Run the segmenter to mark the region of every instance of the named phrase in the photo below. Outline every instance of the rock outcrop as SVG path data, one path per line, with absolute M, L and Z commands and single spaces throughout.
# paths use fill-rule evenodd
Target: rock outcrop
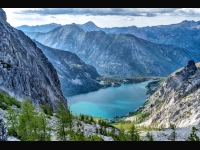
M 155 124 L 159 126 L 168 127 L 173 124 L 177 127 L 185 127 L 195 125 L 200 125 L 200 70 L 196 66 L 193 60 L 190 60 L 184 68 L 180 69 L 167 78 L 162 84 L 160 88 L 151 96 L 148 103 L 146 104 L 141 112 L 143 113 L 150 114 L 144 119 L 147 120 L 140 124 L 142 125 L 151 125 Z
M 46 102 L 50 104 L 54 112 L 58 104 L 61 99 L 67 106 L 67 101 L 62 94 L 60 83 L 57 73 L 55 69 L 42 52 L 30 38 L 26 36 L 23 32 L 13 28 L 10 24 L 6 22 L 6 18 L 5 13 L 2 8 L 0 10 L 0 89 L 5 91 L 10 94 L 8 95 L 15 96 L 18 100 L 22 100 L 26 97 L 32 100 L 34 105 L 38 105 Z
M 0 118 L 0 141 L 7 141 L 8 137 L 8 133 L 7 129 L 4 125 L 4 123 L 3 118 Z

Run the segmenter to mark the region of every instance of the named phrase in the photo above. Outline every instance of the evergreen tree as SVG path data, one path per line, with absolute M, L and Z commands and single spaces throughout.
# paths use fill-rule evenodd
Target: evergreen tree
M 4 116 L 7 120 L 6 124 L 8 127 L 8 134 L 16 137 L 18 136 L 17 131 L 18 121 L 19 113 L 18 109 L 13 109 L 13 108 L 9 106 L 7 112 Z
M 51 129 L 48 124 L 47 116 L 43 113 L 40 113 L 38 117 L 38 122 L 39 136 L 39 141 L 50 141 L 51 135 Z
M 197 129 L 194 127 L 192 127 L 192 131 L 190 135 L 191 136 L 189 136 L 187 141 L 200 141 L 200 138 L 198 137 L 196 133 Z
M 29 99 L 24 99 L 23 103 L 22 104 L 22 111 L 20 115 L 19 116 L 18 135 L 19 134 L 21 140 L 24 141 L 30 140 L 33 141 L 37 140 L 37 132 L 38 128 L 37 123 L 38 125 L 37 116 L 36 117 L 37 114 L 35 110 L 35 107 L 34 107 Z
M 154 141 L 153 136 L 148 132 L 146 136 L 147 137 L 149 141 Z
M 171 140 L 174 141 L 175 141 L 176 137 L 175 126 L 176 125 L 170 124 L 170 128 L 172 129 Z
M 52 111 L 49 103 L 43 103 L 45 104 L 40 104 L 40 108 L 42 109 L 44 113 L 50 116 L 53 116 L 53 112 Z
M 128 136 L 125 132 L 125 130 L 121 128 L 119 132 L 119 133 L 118 137 L 119 141 L 128 141 Z
M 60 101 L 58 106 L 56 114 L 57 116 L 57 122 L 56 126 L 57 138 L 62 141 L 66 141 L 67 139 L 67 130 L 70 130 L 72 127 L 72 118 L 73 120 L 71 112 L 67 106 L 66 107 L 62 101 Z
M 134 141 L 141 141 L 141 140 L 138 129 L 136 128 L 134 124 L 133 124 L 128 132 L 129 136 L 129 140 Z

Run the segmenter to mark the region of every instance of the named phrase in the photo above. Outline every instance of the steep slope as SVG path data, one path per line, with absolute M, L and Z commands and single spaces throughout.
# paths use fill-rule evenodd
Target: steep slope
M 57 27 L 61 26 L 61 24 L 51 23 L 50 24 L 40 25 L 32 26 L 24 25 L 17 27 L 16 28 L 16 29 L 21 30 L 24 32 L 38 32 L 45 33 L 50 31 Z
M 100 89 L 101 85 L 96 81 L 96 78 L 100 76 L 97 72 L 95 68 L 93 66 L 85 64 L 76 54 L 70 52 L 52 48 L 45 46 L 40 43 L 36 41 L 34 41 L 38 47 L 42 50 L 45 55 L 53 65 L 57 71 L 61 84 L 62 91 L 65 96 L 79 94 L 97 90 Z
M 171 75 L 162 83 L 158 89 L 150 98 L 144 107 L 140 109 L 140 113 L 147 114 L 145 121 L 140 124 L 143 125 L 148 125 L 157 124 L 158 126 L 169 127 L 172 123 L 177 127 L 186 127 L 192 125 L 200 125 L 200 96 L 199 98 L 200 92 L 200 69 L 196 67 L 196 66 L 193 60 L 190 60 L 185 67 L 177 71 Z
M 0 141 L 7 141 L 8 137 L 8 131 L 4 124 L 4 120 L 0 117 Z
M 107 34 L 102 31 L 97 31 L 85 32 L 75 24 L 59 27 L 47 33 L 43 33 L 27 34 L 31 38 L 36 40 L 43 44 L 54 48 L 66 50 L 75 53 L 85 62 L 89 64 L 94 66 L 97 70 L 99 74 L 108 76 L 113 77 L 128 77 L 151 76 L 166 76 L 177 69 L 184 66 L 184 65 L 188 60 L 193 59 L 196 61 L 200 61 L 200 55 L 196 53 L 190 52 L 186 49 L 180 48 L 174 46 L 157 44 L 138 38 L 133 35 L 129 34 Z
M 85 31 L 97 31 L 101 30 L 107 33 L 111 33 L 118 34 L 122 33 L 125 34 L 131 34 L 143 39 L 156 43 L 161 44 L 172 45 L 184 48 L 189 50 L 193 52 L 197 52 L 200 53 L 199 48 L 200 50 L 200 42 L 199 44 L 200 38 L 200 21 L 194 22 L 196 21 L 184 21 L 176 24 L 166 25 L 162 25 L 149 27 L 149 26 L 140 28 L 135 26 L 123 27 L 103 28 L 98 27 L 93 23 L 91 22 L 89 23 L 94 25 L 92 26 L 87 25 L 88 23 L 78 26 L 80 27 Z
M 67 104 L 66 100 L 63 96 L 60 87 L 60 82 L 56 71 L 52 64 L 48 60 L 42 52 L 30 38 L 26 36 L 23 32 L 16 29 L 9 25 L 6 21 L 6 16 L 4 10 L 0 8 L 0 69 L 0 89 L 8 92 L 11 96 L 15 96 L 17 99 L 21 100 L 25 97 L 30 98 L 35 105 L 37 105 L 46 102 L 50 104 L 52 109 L 55 111 L 59 101 L 62 100 Z

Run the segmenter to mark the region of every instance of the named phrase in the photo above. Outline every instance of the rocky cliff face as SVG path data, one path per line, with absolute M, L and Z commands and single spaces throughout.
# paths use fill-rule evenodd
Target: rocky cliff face
M 149 101 L 150 102 L 146 104 L 141 112 L 150 115 L 145 119 L 147 120 L 141 124 L 146 125 L 156 124 L 159 126 L 169 127 L 170 124 L 174 124 L 177 127 L 184 127 L 192 125 L 200 125 L 200 96 L 199 98 L 200 92 L 200 69 L 197 68 L 193 60 L 190 60 L 184 68 L 180 69 L 167 78 L 162 84 L 160 88 L 150 97 Z
M 6 127 L 4 126 L 4 122 L 2 118 L 0 118 L 0 141 L 7 141 L 8 136 L 8 132 Z
M 57 73 L 55 69 L 42 52 L 30 38 L 26 36 L 23 32 L 16 29 L 11 26 L 6 22 L 6 18 L 5 13 L 2 8 L 0 11 L 0 89 L 1 89 L 9 93 L 11 96 L 15 96 L 17 99 L 21 100 L 25 97 L 30 98 L 35 105 L 37 105 L 46 102 L 50 103 L 51 107 L 55 111 L 59 101 L 62 100 L 67 104 L 66 100 L 63 96 L 60 87 L 60 82 Z
M 57 70 L 58 74 L 60 80 L 63 93 L 66 96 L 84 93 L 97 90 L 101 88 L 101 86 L 96 79 L 100 76 L 97 72 L 95 68 L 93 66 L 86 64 L 75 54 L 70 52 L 52 48 L 45 46 L 40 43 L 36 41 L 34 41 L 38 47 L 42 50 L 45 55 Z
M 184 66 L 188 60 L 193 59 L 196 61 L 200 60 L 200 55 L 196 53 L 192 53 L 185 49 L 176 47 L 174 46 L 157 44 L 138 38 L 133 35 L 127 34 L 107 34 L 102 31 L 97 31 L 85 32 L 75 24 L 67 25 L 53 29 L 51 32 L 45 33 L 27 34 L 32 38 L 47 46 L 68 51 L 75 53 L 79 57 L 86 63 L 94 66 L 99 74 L 111 77 L 125 77 L 154 76 L 166 76 L 177 69 Z

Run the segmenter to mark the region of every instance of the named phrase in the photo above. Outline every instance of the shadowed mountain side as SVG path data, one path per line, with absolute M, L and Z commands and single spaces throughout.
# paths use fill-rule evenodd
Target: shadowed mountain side
M 128 77 L 151 76 L 166 76 L 179 68 L 183 67 L 186 62 L 191 59 L 198 61 L 200 60 L 200 54 L 195 53 L 179 47 L 168 45 L 156 44 L 136 37 L 136 36 L 129 34 L 107 34 L 102 31 L 96 31 L 86 32 L 84 31 L 76 25 L 72 24 L 73 25 L 67 25 L 56 28 L 51 31 L 47 33 L 26 33 L 30 38 L 34 39 L 47 46 L 68 51 L 75 53 L 79 57 L 86 63 L 94 66 L 99 74 L 104 75 L 111 77 Z

